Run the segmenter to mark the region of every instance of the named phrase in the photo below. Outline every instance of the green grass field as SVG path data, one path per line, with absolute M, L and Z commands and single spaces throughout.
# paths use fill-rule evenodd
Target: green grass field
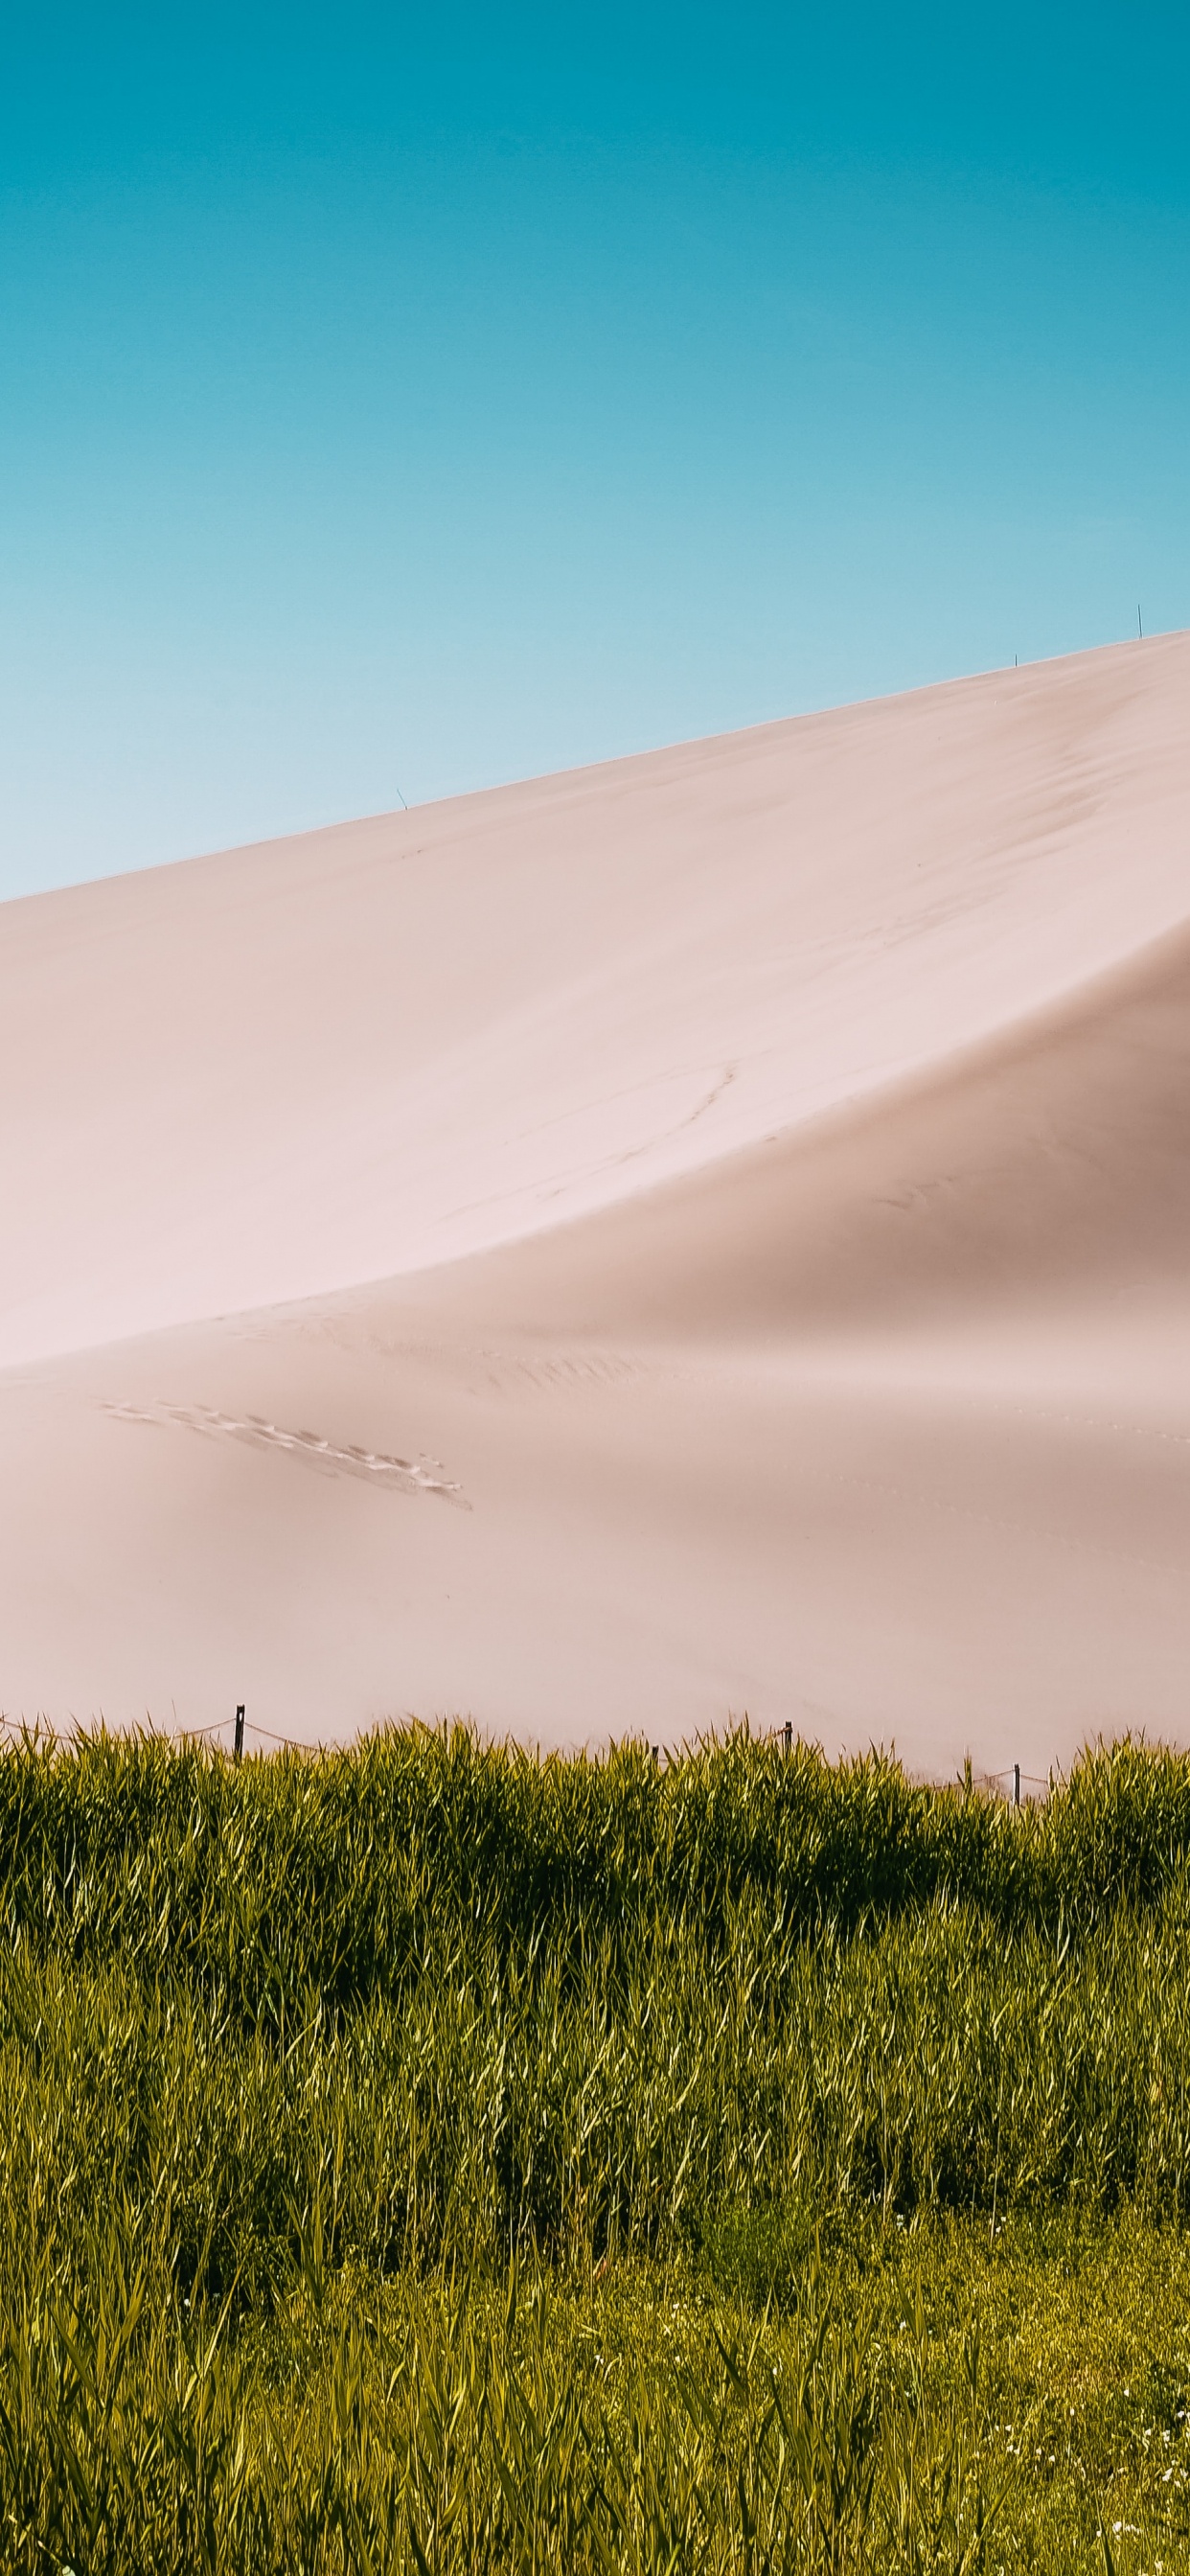
M 1089 1756 L 1043 1805 L 1016 1813 L 966 1790 L 922 1791 L 882 1759 L 836 1767 L 739 1736 L 659 1770 L 636 1748 L 601 1762 L 545 1761 L 413 1729 L 322 1758 L 225 1759 L 153 1740 L 13 1744 L 0 1761 L 0 2566 L 52 2576 L 226 2570 L 846 2570 L 1190 2570 L 1190 2013 L 1190 1760 L 1129 1747 Z

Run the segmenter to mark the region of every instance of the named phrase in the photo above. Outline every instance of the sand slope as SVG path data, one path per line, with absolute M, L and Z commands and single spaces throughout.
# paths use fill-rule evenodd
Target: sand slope
M 1190 637 L 1170 637 L 920 693 L 0 908 L 0 1175 L 7 1217 L 0 1254 L 0 1699 L 7 1711 L 211 1724 L 241 1697 L 264 1728 L 337 1735 L 387 1710 L 454 1711 L 556 1742 L 636 1728 L 667 1741 L 741 1711 L 848 1744 L 893 1736 L 913 1762 L 1049 1765 L 1098 1725 L 1182 1732 L 1190 1627 L 1184 1572 L 1190 1517 Z

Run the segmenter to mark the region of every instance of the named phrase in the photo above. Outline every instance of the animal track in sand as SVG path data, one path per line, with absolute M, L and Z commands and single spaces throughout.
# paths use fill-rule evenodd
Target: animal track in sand
M 471 1507 L 457 1482 L 446 1477 L 440 1461 L 423 1457 L 416 1461 L 370 1451 L 356 1444 L 338 1445 L 308 1430 L 288 1431 L 258 1415 L 229 1416 L 204 1405 L 184 1406 L 159 1402 L 146 1408 L 127 1403 L 104 1402 L 101 1409 L 115 1419 L 154 1427 L 173 1423 L 208 1436 L 230 1437 L 255 1448 L 281 1451 L 325 1472 L 350 1475 L 383 1490 L 439 1496 L 468 1511 Z

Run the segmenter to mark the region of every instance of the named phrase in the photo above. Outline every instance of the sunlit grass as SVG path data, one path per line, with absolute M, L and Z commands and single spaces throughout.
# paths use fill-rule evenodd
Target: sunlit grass
M 414 1729 L 323 1758 L 244 1762 L 151 1741 L 18 1744 L 0 1758 L 0 2562 L 17 2570 L 623 2569 L 1185 2567 L 1184 2461 L 1190 2277 L 1181 2230 L 1190 2186 L 1190 1762 L 1129 1747 L 1089 1757 L 1043 1806 L 1018 1813 L 964 1791 L 922 1791 L 882 1760 L 837 1767 L 738 1737 L 661 1770 L 632 1748 L 603 1763 L 549 1761 Z

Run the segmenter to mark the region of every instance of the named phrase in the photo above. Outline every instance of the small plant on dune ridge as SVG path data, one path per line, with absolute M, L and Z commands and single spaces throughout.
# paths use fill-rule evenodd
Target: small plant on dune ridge
M 1190 2046 L 1183 2000 L 1190 1876 L 1190 1762 L 1133 1745 L 1091 1752 L 1043 1806 L 1017 1813 L 965 1791 L 918 1789 L 882 1756 L 838 1766 L 736 1735 L 657 1770 L 643 1750 L 543 1762 L 455 1731 L 404 1730 L 331 1754 L 244 1761 L 153 1738 L 20 1739 L 0 1756 L 0 2563 L 22 2571 L 560 2568 L 951 2568 L 1009 2565 L 1183 2567 L 1184 2219 L 1190 2187 Z M 1104 2344 L 1080 2304 L 1092 2280 L 1118 2321 Z

